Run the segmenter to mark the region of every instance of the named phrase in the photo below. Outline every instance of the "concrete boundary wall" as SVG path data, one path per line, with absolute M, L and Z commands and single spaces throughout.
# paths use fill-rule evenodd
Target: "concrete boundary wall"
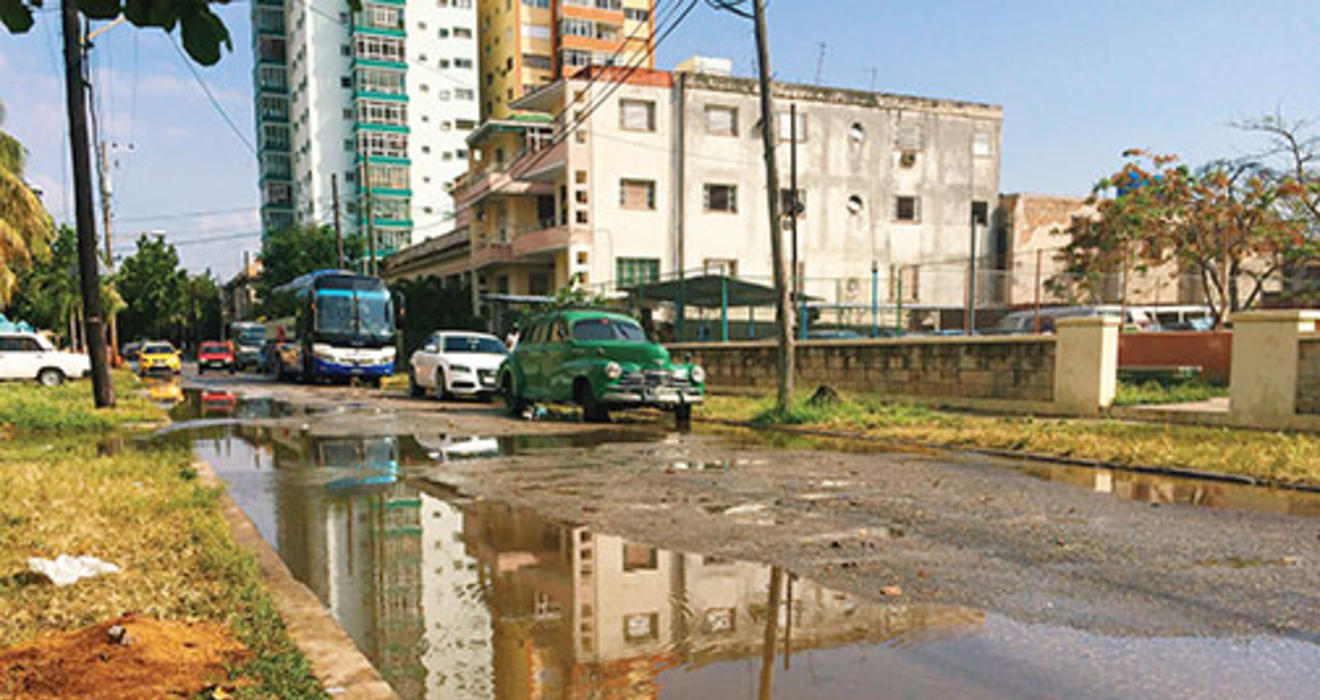
M 1092 415 L 1111 405 L 1117 387 L 1117 321 L 1099 317 L 1062 320 L 1057 335 L 952 337 L 912 337 L 893 339 L 808 340 L 797 343 L 796 383 L 803 393 L 823 383 L 842 391 L 873 394 L 888 399 L 999 412 Z M 709 390 L 716 393 L 772 393 L 776 383 L 776 343 L 762 342 L 680 343 L 667 346 L 676 358 L 690 357 L 707 369 Z

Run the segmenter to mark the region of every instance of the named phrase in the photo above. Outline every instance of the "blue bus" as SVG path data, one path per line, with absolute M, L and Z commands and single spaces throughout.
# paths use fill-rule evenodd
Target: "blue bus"
M 396 333 L 395 306 L 391 293 L 381 279 L 340 270 L 320 270 L 302 276 L 277 288 L 275 292 L 292 292 L 297 299 L 294 319 L 299 369 L 297 375 L 304 381 L 361 379 L 374 386 L 379 386 L 381 379 L 394 372 Z

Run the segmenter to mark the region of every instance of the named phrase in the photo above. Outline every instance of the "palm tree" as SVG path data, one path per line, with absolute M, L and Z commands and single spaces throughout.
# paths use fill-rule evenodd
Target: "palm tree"
M 46 256 L 48 249 L 48 243 L 54 232 L 53 223 L 36 193 L 22 178 L 26 151 L 18 141 L 5 132 L 0 131 L 0 308 L 7 305 L 17 285 L 16 267 L 26 263 L 36 256 Z M 0 105 L 0 119 L 3 119 L 3 107 Z

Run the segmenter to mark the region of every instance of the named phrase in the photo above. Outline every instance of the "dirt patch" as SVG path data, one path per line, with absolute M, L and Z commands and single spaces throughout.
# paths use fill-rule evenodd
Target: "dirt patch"
M 161 621 L 129 614 L 81 630 L 44 635 L 26 643 L 0 650 L 0 697 L 25 698 L 131 698 L 188 697 L 227 680 L 226 666 L 246 660 L 251 654 L 244 645 L 234 640 L 225 626 L 207 622 Z

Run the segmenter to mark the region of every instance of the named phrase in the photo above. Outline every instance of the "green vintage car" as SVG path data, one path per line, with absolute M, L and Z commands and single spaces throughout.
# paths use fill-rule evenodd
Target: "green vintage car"
M 604 310 L 570 309 L 536 316 L 521 330 L 519 342 L 500 368 L 498 387 L 511 413 L 519 413 L 531 402 L 572 402 L 582 406 L 584 419 L 591 422 L 608 422 L 610 410 L 632 407 L 650 406 L 674 411 L 680 426 L 690 421 L 692 405 L 704 401 L 705 371 L 698 365 L 672 362 L 668 350 L 649 339 L 637 321 L 626 315 Z

